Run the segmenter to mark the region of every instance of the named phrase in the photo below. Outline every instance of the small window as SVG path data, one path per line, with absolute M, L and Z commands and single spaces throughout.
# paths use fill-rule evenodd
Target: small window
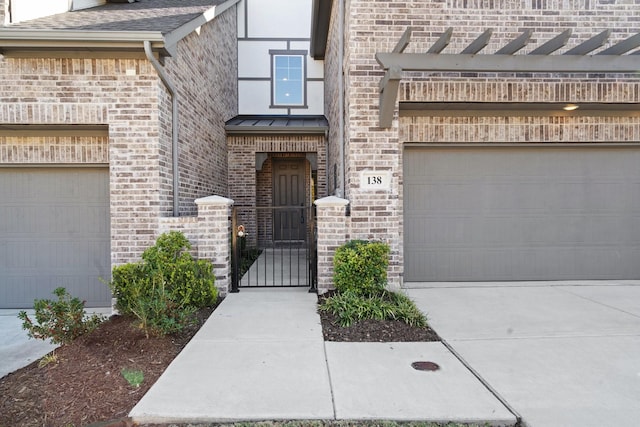
M 305 84 L 306 72 L 305 53 L 291 52 L 286 51 L 282 52 L 272 52 L 272 106 L 283 107 L 306 107 L 306 102 Z

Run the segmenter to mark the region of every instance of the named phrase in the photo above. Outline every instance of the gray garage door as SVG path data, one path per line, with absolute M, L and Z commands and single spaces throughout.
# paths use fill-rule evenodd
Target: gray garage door
M 0 168 L 0 308 L 15 308 L 32 307 L 34 298 L 53 298 L 52 290 L 63 285 L 72 295 L 87 301 L 87 306 L 110 306 L 110 293 L 107 286 L 100 281 L 99 277 L 110 278 L 110 266 L 109 178 L 107 168 Z
M 404 164 L 404 197 L 405 281 L 498 281 L 521 280 L 624 279 L 640 279 L 640 147 L 579 147 L 504 147 L 406 148 Z

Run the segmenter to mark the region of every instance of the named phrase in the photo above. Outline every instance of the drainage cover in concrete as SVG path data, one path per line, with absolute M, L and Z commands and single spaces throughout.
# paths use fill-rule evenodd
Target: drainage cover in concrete
M 440 369 L 439 365 L 433 362 L 427 361 L 416 361 L 418 362 L 413 362 L 411 365 L 414 369 L 422 371 L 436 371 Z

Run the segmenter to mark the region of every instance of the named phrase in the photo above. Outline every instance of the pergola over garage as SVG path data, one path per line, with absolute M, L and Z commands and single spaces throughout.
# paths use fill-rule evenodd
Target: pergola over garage
M 465 102 L 462 95 L 460 102 L 427 102 L 423 100 L 404 100 L 399 107 L 401 119 L 414 119 L 414 115 L 443 117 L 444 123 L 457 117 L 488 117 L 549 116 L 590 117 L 593 123 L 620 120 L 623 131 L 608 140 L 602 137 L 597 141 L 580 139 L 558 143 L 553 138 L 528 141 L 496 141 L 485 138 L 464 141 L 404 140 L 403 161 L 404 282 L 469 282 L 535 280 L 619 280 L 640 278 L 640 143 L 629 138 L 640 114 L 637 103 L 631 101 L 610 103 L 595 99 L 579 104 L 579 110 L 568 112 L 561 109 L 567 102 L 495 102 Z M 442 54 L 454 31 L 450 28 L 424 53 L 404 53 L 412 32 L 408 29 L 392 53 L 379 53 L 375 56 L 386 72 L 380 83 L 380 128 L 392 127 L 399 85 L 404 72 L 445 72 L 472 73 L 515 73 L 512 79 L 525 79 L 536 73 L 564 74 L 569 83 L 596 74 L 634 74 L 640 70 L 640 33 L 604 48 L 611 31 L 603 32 L 561 54 L 554 53 L 566 45 L 572 32 L 567 30 L 525 54 L 517 54 L 528 42 L 532 32 L 527 31 L 492 54 L 480 54 L 493 32 L 489 29 L 458 54 Z M 433 130 L 425 128 L 425 136 Z
M 379 123 L 382 128 L 391 127 L 400 82 L 404 71 L 439 72 L 552 73 L 635 73 L 640 72 L 640 50 L 626 54 L 640 46 L 640 33 L 634 35 L 593 55 L 588 55 L 603 46 L 610 36 L 611 30 L 604 31 L 561 54 L 552 54 L 566 45 L 571 35 L 570 28 L 525 55 L 515 54 L 526 46 L 533 32 L 528 30 L 493 54 L 479 54 L 488 44 L 494 30 L 488 29 L 458 54 L 446 54 L 440 53 L 449 45 L 453 32 L 453 27 L 445 31 L 426 53 L 403 53 L 409 44 L 413 28 L 408 28 L 391 53 L 376 53 L 376 60 L 385 70 L 385 76 L 381 79 L 379 87 L 380 93 Z

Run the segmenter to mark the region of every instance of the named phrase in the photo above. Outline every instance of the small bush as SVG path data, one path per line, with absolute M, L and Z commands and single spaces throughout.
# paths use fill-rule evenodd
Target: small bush
M 142 370 L 127 369 L 123 368 L 121 371 L 121 374 L 128 383 L 132 386 L 137 388 L 141 385 L 144 380 L 144 374 Z
M 149 274 L 159 274 L 166 286 L 174 301 L 182 307 L 190 306 L 198 308 L 213 304 L 217 298 L 217 289 L 214 284 L 215 280 L 211 263 L 207 260 L 195 260 L 188 251 L 192 246 L 182 233 L 174 231 L 162 235 L 157 239 L 156 244 L 145 251 L 142 256 L 144 268 Z
M 413 302 L 403 294 L 386 291 L 376 296 L 363 296 L 349 291 L 338 293 L 325 299 L 318 309 L 329 312 L 337 316 L 341 326 L 346 327 L 361 320 L 369 319 L 378 320 L 399 320 L 412 326 L 421 327 L 426 327 L 426 318 L 417 308 Z
M 35 317 L 35 324 L 29 317 L 25 311 L 21 311 L 17 317 L 23 321 L 22 328 L 27 331 L 29 337 L 43 340 L 50 339 L 53 344 L 65 344 L 69 343 L 78 337 L 93 330 L 105 319 L 101 316 L 95 315 L 87 317 L 84 309 L 85 303 L 76 297 L 71 297 L 64 287 L 59 287 L 53 291 L 59 300 L 38 299 L 34 301 Z
M 336 250 L 334 261 L 334 283 L 337 293 L 325 299 L 321 304 L 319 309 L 333 314 L 337 316 L 341 325 L 347 327 L 356 322 L 367 319 L 380 320 L 398 320 L 415 327 L 426 327 L 427 323 L 424 315 L 405 294 L 391 292 L 386 290 L 388 259 L 390 250 L 388 244 L 358 240 L 353 240 L 343 245 Z
M 206 260 L 195 260 L 189 252 L 191 245 L 183 234 L 176 230 L 162 235 L 157 239 L 156 244 L 145 251 L 142 256 L 142 261 L 114 267 L 112 273 L 112 279 L 109 285 L 114 295 L 117 299 L 116 308 L 123 314 L 133 315 L 138 318 L 141 327 L 148 333 L 163 335 L 181 331 L 190 321 L 197 309 L 215 303 L 217 299 L 217 292 L 212 264 Z
M 390 250 L 388 245 L 380 242 L 371 242 L 360 240 L 353 240 L 339 247 L 336 251 L 334 259 L 334 285 L 339 292 L 345 292 L 349 291 L 359 295 L 368 296 L 377 295 L 384 291 L 387 283 L 387 275 L 388 259 Z

